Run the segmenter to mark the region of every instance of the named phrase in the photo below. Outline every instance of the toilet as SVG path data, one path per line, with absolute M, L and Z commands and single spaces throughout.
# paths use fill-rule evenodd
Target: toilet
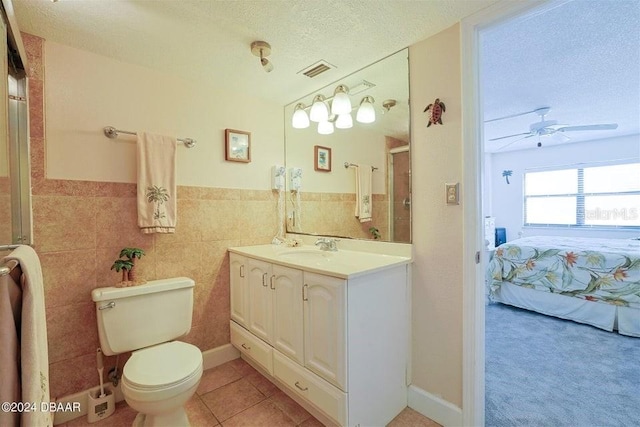
M 120 288 L 113 287 L 97 288 L 92 291 L 92 299 L 96 305 L 98 333 L 102 352 L 106 355 L 114 355 L 133 351 L 123 370 L 121 388 L 126 401 L 138 413 L 133 426 L 189 426 L 184 405 L 196 391 L 203 372 L 202 352 L 194 345 L 174 340 L 190 332 L 192 320 L 194 280 L 183 277 L 168 279 L 151 281 L 139 286 Z

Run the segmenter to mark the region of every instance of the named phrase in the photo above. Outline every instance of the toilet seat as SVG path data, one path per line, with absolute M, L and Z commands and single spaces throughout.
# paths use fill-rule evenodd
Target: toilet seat
M 196 347 L 185 342 L 173 341 L 133 352 L 130 358 L 126 363 L 123 370 L 123 391 L 125 395 L 137 400 L 148 401 L 160 400 L 174 396 L 188 389 L 199 382 L 202 374 L 202 352 Z

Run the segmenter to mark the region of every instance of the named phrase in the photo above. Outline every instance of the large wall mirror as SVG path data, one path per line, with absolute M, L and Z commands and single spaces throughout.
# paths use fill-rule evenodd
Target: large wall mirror
M 289 180 L 287 184 L 287 232 L 407 243 L 411 243 L 410 132 L 408 50 L 405 49 L 285 106 L 285 149 Z M 356 165 L 373 168 L 371 179 L 371 221 L 361 222 L 355 214 L 356 204 Z M 325 97 L 330 116 L 327 124 L 311 121 L 306 127 L 304 117 L 309 115 L 314 100 L 319 95 Z M 331 108 L 345 88 L 352 106 L 351 118 L 331 114 Z M 363 100 L 374 107 L 365 106 L 364 114 L 374 112 L 375 120 L 370 123 L 362 123 L 356 119 Z M 303 110 L 302 124 L 297 123 L 295 128 L 292 120 L 295 110 Z M 301 170 L 301 178 L 295 182 L 291 177 L 296 175 L 295 169 Z M 329 134 L 319 133 L 333 131 Z
M 16 47 L 22 43 L 6 24 L 4 15 L 0 13 L 0 67 L 2 71 L 0 75 L 0 223 L 0 246 L 16 244 L 32 244 L 31 202 L 27 110 L 27 86 L 23 63 Z

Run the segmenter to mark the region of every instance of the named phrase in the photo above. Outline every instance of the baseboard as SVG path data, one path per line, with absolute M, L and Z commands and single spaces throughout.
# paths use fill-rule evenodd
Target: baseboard
M 408 406 L 427 417 L 446 427 L 462 426 L 463 422 L 462 409 L 439 397 L 425 391 L 411 384 L 408 388 Z
M 233 345 L 229 343 L 203 352 L 203 369 L 206 370 L 223 364 L 229 361 L 236 359 L 240 357 L 240 353 Z
M 64 404 L 69 407 L 77 408 L 79 403 L 80 410 L 61 412 L 54 413 L 54 425 L 63 424 L 74 419 L 87 415 L 88 406 L 87 401 L 87 397 L 90 391 L 94 393 L 99 389 L 99 385 L 92 388 L 57 399 L 56 402 Z M 203 370 L 209 369 L 240 357 L 240 352 L 230 344 L 226 344 L 203 352 Z M 105 384 L 105 389 L 114 391 L 116 402 L 124 401 L 124 397 L 119 386 L 114 388 L 111 383 Z

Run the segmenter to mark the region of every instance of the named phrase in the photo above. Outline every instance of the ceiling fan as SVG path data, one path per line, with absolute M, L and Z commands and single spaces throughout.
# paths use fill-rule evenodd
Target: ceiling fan
M 564 138 L 569 139 L 563 132 L 579 131 L 602 130 L 609 130 L 618 128 L 617 123 L 602 124 L 580 125 L 572 126 L 564 124 L 560 124 L 554 120 L 545 120 L 546 114 L 550 111 L 550 107 L 543 107 L 530 111 L 511 115 L 499 118 L 488 120 L 485 122 L 491 122 L 504 119 L 511 118 L 531 113 L 536 113 L 540 118 L 539 122 L 532 123 L 529 127 L 529 131 L 521 133 L 503 136 L 495 138 L 489 139 L 489 141 L 494 141 L 516 137 L 522 137 L 512 141 L 497 150 L 501 150 L 521 140 L 537 136 L 539 137 L 537 146 L 541 147 L 540 137 L 556 134 L 562 135 Z

